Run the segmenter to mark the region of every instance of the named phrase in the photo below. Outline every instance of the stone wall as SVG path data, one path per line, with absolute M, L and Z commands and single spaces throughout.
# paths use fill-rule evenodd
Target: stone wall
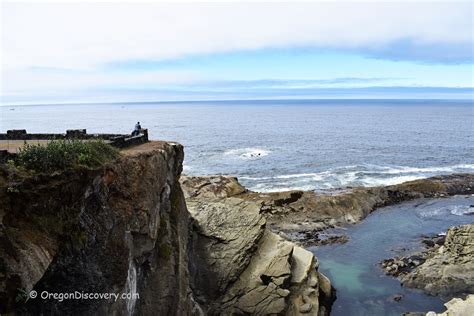
M 67 130 L 65 134 L 55 133 L 29 133 L 23 129 L 21 130 L 8 130 L 7 133 L 0 133 L 0 140 L 56 140 L 71 139 L 90 140 L 97 139 L 106 141 L 115 147 L 122 148 L 144 143 L 148 141 L 148 129 L 142 129 L 139 135 L 133 136 L 126 134 L 88 134 L 86 129 L 81 129 Z

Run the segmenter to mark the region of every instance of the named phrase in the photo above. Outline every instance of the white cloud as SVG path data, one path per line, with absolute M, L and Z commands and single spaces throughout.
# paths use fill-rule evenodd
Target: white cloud
M 198 79 L 203 79 L 199 75 L 189 71 L 169 71 L 165 70 L 129 73 L 125 72 L 76 71 L 74 70 L 50 69 L 41 68 L 39 69 L 29 69 L 5 70 L 4 77 L 8 79 L 3 84 L 3 90 L 11 93 L 53 91 L 64 91 L 91 89 L 98 89 L 108 87 L 120 88 L 135 87 L 146 87 L 151 85 L 155 88 L 162 86 L 192 82 Z
M 191 55 L 266 48 L 300 46 L 310 46 L 349 49 L 378 49 L 398 41 L 407 40 L 426 45 L 439 44 L 461 44 L 472 45 L 473 30 L 472 3 L 466 2 L 429 3 L 422 2 L 377 3 L 373 2 L 273 3 L 77 3 L 22 4 L 8 3 L 3 5 L 2 22 L 3 29 L 2 38 L 3 68 L 21 68 L 37 66 L 91 70 L 104 63 L 134 59 L 151 59 L 156 60 L 171 59 Z

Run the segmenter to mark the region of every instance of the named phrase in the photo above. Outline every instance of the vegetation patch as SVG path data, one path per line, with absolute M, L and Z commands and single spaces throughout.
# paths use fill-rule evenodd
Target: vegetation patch
M 38 172 L 50 172 L 67 169 L 76 166 L 97 167 L 108 161 L 115 159 L 119 156 L 119 151 L 115 148 L 101 140 L 84 141 L 73 139 L 71 140 L 56 140 L 49 142 L 45 145 L 33 144 L 28 144 L 19 151 L 14 161 L 15 166 Z

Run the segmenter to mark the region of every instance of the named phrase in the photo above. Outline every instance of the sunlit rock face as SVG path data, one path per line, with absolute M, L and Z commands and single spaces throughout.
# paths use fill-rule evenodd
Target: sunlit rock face
M 419 288 L 432 295 L 438 295 L 449 298 L 461 295 L 469 294 L 474 292 L 474 223 L 451 228 L 448 230 L 444 244 L 429 254 L 425 262 L 409 273 L 401 277 L 401 280 L 405 286 Z
M 327 315 L 334 297 L 334 291 L 328 279 L 318 272 L 318 262 L 312 253 L 286 240 L 266 228 L 266 219 L 261 213 L 261 203 L 241 198 L 240 194 L 245 192 L 235 178 L 216 176 L 218 177 L 185 177 L 181 181 L 187 200 L 187 207 L 193 219 L 193 226 L 191 275 L 194 275 L 192 287 L 196 298 L 204 307 L 207 314 L 218 315 L 252 314 Z

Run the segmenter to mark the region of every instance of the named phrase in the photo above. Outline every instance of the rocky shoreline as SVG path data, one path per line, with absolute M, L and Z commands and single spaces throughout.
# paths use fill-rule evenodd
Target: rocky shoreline
M 398 278 L 401 282 L 403 286 L 417 288 L 426 292 L 427 294 L 440 296 L 446 299 L 450 299 L 454 297 L 462 297 L 474 293 L 474 223 L 450 228 L 445 236 L 441 235 L 423 239 L 423 243 L 427 246 L 427 250 L 413 255 L 384 260 L 381 264 L 386 273 Z
M 247 191 L 230 177 L 194 178 L 184 177 L 180 180 L 186 200 L 187 207 L 194 221 L 193 230 L 198 237 L 192 246 L 199 255 L 194 256 L 196 266 L 197 288 L 205 289 L 208 297 L 211 289 L 211 305 L 209 310 L 215 313 L 228 315 L 247 314 L 328 315 L 335 296 L 335 292 L 328 278 L 318 271 L 319 263 L 312 253 L 298 246 L 269 230 L 266 226 L 267 219 L 260 211 L 260 205 L 254 201 L 242 199 L 239 194 Z
M 124 150 L 118 159 L 95 169 L 79 167 L 48 174 L 25 173 L 5 164 L 0 164 L 0 314 L 38 314 L 61 315 L 67 314 L 160 315 L 233 315 L 237 314 L 308 315 L 328 315 L 334 298 L 334 291 L 328 278 L 318 272 L 319 261 L 312 253 L 270 231 L 265 216 L 260 211 L 260 205 L 252 201 L 231 197 L 224 200 L 211 196 L 214 202 L 185 199 L 179 182 L 184 154 L 182 146 L 176 143 L 151 142 Z M 43 299 L 42 293 L 119 293 L 126 294 L 126 299 L 115 300 Z M 33 297 L 28 293 L 37 293 L 39 297 Z M 234 191 L 222 196 L 234 195 Z
M 295 191 L 264 193 L 253 192 L 248 190 L 239 183 L 237 178 L 219 175 L 213 176 L 183 176 L 180 181 L 186 198 L 204 200 L 234 197 L 247 201 L 251 201 L 259 205 L 260 211 L 266 218 L 270 229 L 286 238 L 305 246 L 347 241 L 346 237 L 340 233 L 334 234 L 329 229 L 359 222 L 372 212 L 378 208 L 420 198 L 430 198 L 474 194 L 474 174 L 452 174 L 407 182 L 396 185 L 381 187 L 362 187 L 349 189 L 336 194 L 323 194 L 310 191 Z
M 376 208 L 413 199 L 473 193 L 474 175 L 460 174 L 420 180 L 387 187 L 349 189 L 336 195 L 325 195 L 312 192 L 294 191 L 263 194 L 246 190 L 235 178 L 223 176 L 193 177 L 181 176 L 184 148 L 177 143 L 151 142 L 121 151 L 121 158 L 95 169 L 80 167 L 50 174 L 24 174 L 8 165 L 0 165 L 0 313 L 19 314 L 104 314 L 153 315 L 157 314 L 198 315 L 272 314 L 281 315 L 329 315 L 336 294 L 330 280 L 318 271 L 319 260 L 302 246 L 346 241 L 345 235 L 332 234 L 328 229 L 361 221 Z M 69 300 L 61 302 L 53 299 L 27 299 L 31 290 L 67 293 L 78 291 L 134 294 L 140 297 L 116 301 L 93 301 Z
M 387 187 L 361 188 L 351 189 L 335 195 L 324 195 L 312 192 L 295 191 L 268 193 L 251 192 L 243 187 L 236 178 L 225 176 L 190 177 L 184 176 L 180 180 L 188 205 L 198 204 L 205 207 L 210 207 L 216 203 L 222 203 L 230 208 L 235 198 L 244 203 L 251 202 L 265 217 L 272 231 L 287 239 L 304 246 L 318 245 L 347 242 L 347 237 L 339 232 L 334 234 L 332 229 L 361 221 L 373 211 L 378 208 L 420 198 L 441 198 L 456 195 L 474 194 L 474 174 L 455 174 L 413 181 Z M 400 279 L 403 285 L 422 289 L 430 295 L 439 295 L 446 299 L 461 297 L 474 292 L 474 284 L 473 249 L 474 245 L 473 224 L 451 229 L 446 236 L 424 236 L 423 243 L 427 246 L 427 251 L 409 256 L 385 260 L 381 264 L 386 273 Z M 468 301 L 456 301 L 457 311 L 472 303 L 472 298 Z M 392 299 L 397 301 L 403 298 L 395 295 Z M 236 209 L 243 210 L 238 205 Z

